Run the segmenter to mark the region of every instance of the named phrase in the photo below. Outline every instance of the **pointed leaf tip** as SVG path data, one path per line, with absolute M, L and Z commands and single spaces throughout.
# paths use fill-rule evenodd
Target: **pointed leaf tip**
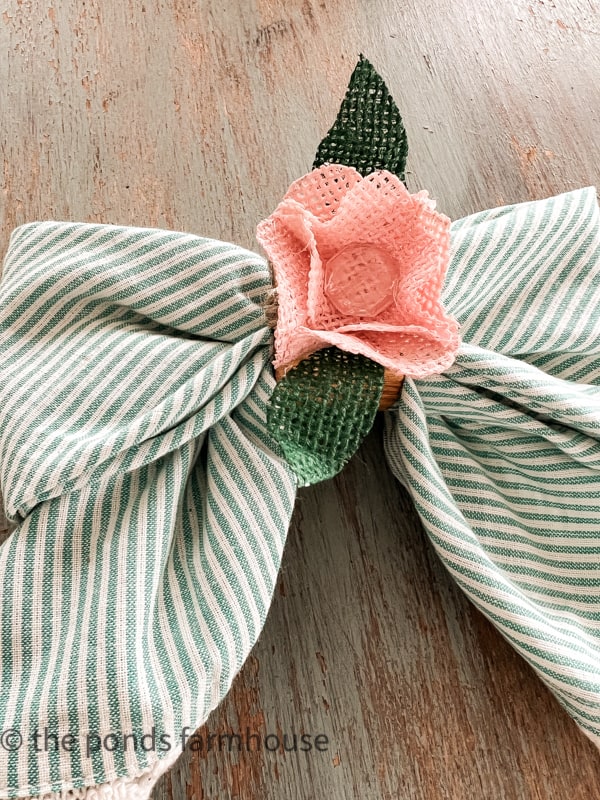
M 313 167 L 317 167 L 326 162 L 343 164 L 354 167 L 363 176 L 379 169 L 388 170 L 404 181 L 408 146 L 406 133 L 399 110 L 384 81 L 371 64 L 361 53 L 350 79 L 347 91 L 333 126 L 319 145 Z

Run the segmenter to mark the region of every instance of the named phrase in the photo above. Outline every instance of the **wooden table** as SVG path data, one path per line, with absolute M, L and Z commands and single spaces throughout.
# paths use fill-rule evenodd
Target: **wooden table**
M 538 198 L 600 181 L 600 14 L 595 0 L 250 0 L 8 0 L 0 6 L 1 185 L 0 244 L 3 251 L 12 227 L 30 220 L 51 218 L 168 227 L 253 246 L 254 225 L 272 210 L 291 181 L 309 169 L 317 144 L 332 122 L 359 52 L 363 52 L 384 76 L 402 111 L 409 136 L 409 189 L 428 188 L 442 210 L 454 219 L 490 206 Z M 300 732 L 328 737 L 326 750 L 312 753 L 188 751 L 156 787 L 152 798 L 270 800 L 377 799 L 478 800 L 590 799 L 600 796 L 600 756 L 536 677 L 454 585 L 432 550 L 406 495 L 385 467 L 379 426 L 339 478 L 300 492 L 274 600 L 263 634 L 227 696 L 200 733 L 250 730 L 261 735 Z

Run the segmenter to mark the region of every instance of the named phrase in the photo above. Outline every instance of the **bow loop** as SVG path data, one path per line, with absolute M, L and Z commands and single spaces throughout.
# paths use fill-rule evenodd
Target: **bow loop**
M 597 622 L 600 594 L 598 507 L 600 491 L 600 218 L 594 189 L 585 189 L 553 198 L 484 212 L 452 224 L 452 258 L 444 293 L 449 309 L 462 322 L 463 342 L 453 365 L 442 375 L 406 381 L 398 404 L 386 417 L 385 451 L 392 470 L 410 491 L 425 528 L 443 562 L 468 596 L 537 672 L 585 732 L 600 747 L 600 642 Z
M 6 258 L 4 279 L 0 287 L 0 372 L 5 378 L 0 394 L 0 475 L 8 518 L 23 518 L 36 504 L 99 479 L 136 469 L 159 458 L 190 441 L 228 414 L 247 396 L 269 359 L 271 338 L 261 305 L 270 288 L 269 268 L 261 257 L 233 245 L 176 232 L 100 225 L 51 222 L 26 225 L 14 232 Z

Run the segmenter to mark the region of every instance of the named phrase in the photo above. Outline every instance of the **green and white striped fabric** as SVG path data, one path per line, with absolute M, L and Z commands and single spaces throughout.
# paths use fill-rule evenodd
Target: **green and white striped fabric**
M 545 200 L 486 211 L 456 222 L 452 226 L 452 260 L 444 291 L 445 306 L 460 320 L 463 343 L 455 364 L 444 374 L 426 380 L 406 381 L 398 406 L 386 416 L 385 451 L 392 470 L 411 493 L 426 530 L 445 565 L 467 595 L 531 665 L 589 737 L 600 746 L 600 222 L 595 189 L 588 188 Z
M 50 222 L 25 225 L 13 233 L 0 284 L 0 485 L 8 516 L 18 527 L 0 548 L 0 798 L 49 795 L 73 789 L 70 798 L 145 798 L 159 773 L 181 752 L 181 729 L 198 727 L 225 694 L 261 630 L 271 598 L 295 496 L 296 480 L 266 429 L 266 410 L 274 385 L 271 334 L 261 307 L 271 285 L 265 260 L 230 244 L 161 230 Z M 586 733 L 600 744 L 600 221 L 594 189 L 585 189 L 547 200 L 487 211 L 456 222 L 452 228 L 453 254 L 444 294 L 447 309 L 460 319 L 464 341 L 456 363 L 443 376 L 406 382 L 399 402 L 386 416 L 385 450 L 392 469 L 410 490 L 429 536 L 459 585 L 537 671 Z M 44 734 L 74 737 L 68 747 L 44 747 Z
M 266 430 L 266 407 L 274 386 L 270 333 L 261 307 L 272 280 L 265 259 L 230 244 L 162 230 L 51 222 L 26 225 L 13 232 L 0 285 L 0 480 L 8 517 L 19 526 L 0 549 L 0 797 L 34 796 L 76 787 L 73 797 L 146 797 L 156 777 L 181 752 L 181 729 L 198 727 L 221 700 L 261 631 L 272 595 L 295 497 L 296 480 Z M 69 752 L 44 733 L 78 737 Z M 103 790 L 86 795 L 83 787 L 99 784 Z M 124 748 L 115 738 L 135 733 Z

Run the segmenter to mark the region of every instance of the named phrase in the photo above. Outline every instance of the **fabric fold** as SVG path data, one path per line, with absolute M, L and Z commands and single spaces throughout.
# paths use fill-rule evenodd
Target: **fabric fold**
M 589 738 L 600 747 L 600 218 L 595 190 L 591 187 L 552 198 L 486 211 L 452 224 L 452 258 L 444 292 L 445 307 L 460 321 L 463 343 L 453 366 L 440 376 L 405 382 L 400 400 L 386 416 L 385 451 L 391 469 L 410 492 L 427 533 L 441 559 L 468 597 L 530 664 Z
M 182 749 L 182 731 L 193 732 L 222 699 L 261 631 L 270 603 L 293 506 L 296 480 L 266 428 L 266 407 L 274 386 L 271 333 L 264 318 L 263 301 L 271 286 L 268 265 L 261 257 L 230 244 L 157 229 L 49 222 L 22 226 L 11 237 L 0 288 L 0 483 L 9 519 L 18 525 L 0 549 L 0 731 L 13 730 L 23 739 L 18 747 L 0 751 L 0 797 L 54 796 L 71 789 L 74 797 L 144 797 Z
M 261 257 L 230 244 L 156 229 L 50 222 L 24 225 L 12 234 L 0 287 L 0 488 L 15 529 L 0 547 L 0 732 L 14 734 L 0 750 L 0 797 L 144 798 L 182 749 L 185 733 L 194 731 L 222 699 L 261 631 L 272 596 L 298 483 L 267 427 L 267 410 L 274 388 L 272 336 L 262 306 L 272 287 L 268 265 Z M 406 379 L 399 402 L 386 415 L 385 451 L 390 467 L 411 493 L 426 530 L 442 560 L 467 595 L 531 665 L 589 737 L 600 744 L 600 224 L 595 190 L 588 188 L 543 200 L 482 212 L 453 223 L 451 260 L 442 298 L 448 312 L 460 321 L 463 343 L 451 368 L 428 379 Z

